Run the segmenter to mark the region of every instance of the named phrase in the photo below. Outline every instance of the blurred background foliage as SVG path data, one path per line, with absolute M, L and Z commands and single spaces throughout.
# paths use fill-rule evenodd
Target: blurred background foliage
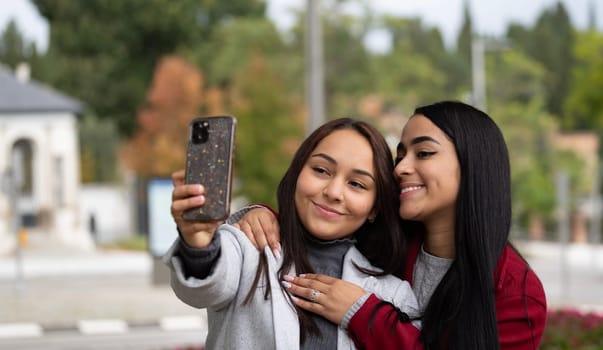
M 26 41 L 13 21 L 0 31 L 0 61 L 14 68 L 19 62 L 28 61 L 35 78 L 85 102 L 87 109 L 80 122 L 83 181 L 88 182 L 120 182 L 126 172 L 142 178 L 167 175 L 184 166 L 187 124 L 194 115 L 233 114 L 239 119 L 236 155 L 237 192 L 249 201 L 275 204 L 275 188 L 300 140 L 304 138 L 306 107 L 304 103 L 305 83 L 304 37 L 306 23 L 304 10 L 296 12 L 297 20 L 290 32 L 280 32 L 266 16 L 266 2 L 259 0 L 185 0 L 75 1 L 31 0 L 51 27 L 48 51 L 39 53 L 34 44 Z M 562 2 L 545 9 L 532 26 L 511 23 L 504 38 L 485 38 L 505 43 L 504 48 L 485 52 L 487 109 L 504 131 L 512 157 L 514 212 L 517 227 L 554 226 L 555 175 L 560 169 L 569 172 L 573 205 L 592 192 L 594 170 L 589 170 L 580 155 L 554 147 L 557 134 L 588 131 L 603 136 L 603 34 L 596 31 L 594 17 L 589 29 L 575 29 Z M 331 0 L 321 2 L 324 46 L 326 115 L 330 118 L 349 116 L 364 118 L 377 125 L 389 139 L 396 140 L 405 120 L 417 106 L 443 99 L 469 100 L 472 90 L 471 44 L 474 37 L 469 7 L 465 6 L 463 24 L 453 45 L 446 45 L 438 28 L 425 25 L 420 19 L 375 15 L 362 0 Z M 369 50 L 366 38 L 377 30 L 391 38 L 388 50 Z M 366 8 L 361 15 L 351 15 L 341 8 L 350 2 Z

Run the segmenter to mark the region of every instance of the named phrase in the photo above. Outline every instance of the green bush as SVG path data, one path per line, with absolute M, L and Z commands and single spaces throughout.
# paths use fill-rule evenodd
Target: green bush
M 105 249 L 131 250 L 132 251 L 143 251 L 148 250 L 148 246 L 147 237 L 142 235 L 135 235 L 133 236 L 109 243 L 105 243 L 99 244 L 99 247 Z
M 572 309 L 561 309 L 559 310 L 549 311 L 547 317 L 547 323 L 544 332 L 540 349 L 547 350 L 575 349 L 588 350 L 599 350 L 603 349 L 603 314 L 599 314 L 591 312 L 587 313 Z

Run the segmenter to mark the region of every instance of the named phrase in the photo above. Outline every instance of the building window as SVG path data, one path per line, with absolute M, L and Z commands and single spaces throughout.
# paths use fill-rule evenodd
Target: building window
M 33 154 L 32 145 L 30 140 L 20 139 L 13 145 L 13 170 L 17 183 L 17 191 L 19 195 L 26 196 L 32 196 L 33 190 Z

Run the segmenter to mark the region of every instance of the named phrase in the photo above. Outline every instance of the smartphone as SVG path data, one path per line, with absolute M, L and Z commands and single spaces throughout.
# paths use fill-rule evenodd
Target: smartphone
M 192 120 L 188 129 L 188 141 L 185 174 L 185 183 L 190 184 L 202 184 L 205 188 L 205 204 L 199 207 L 189 209 L 183 213 L 183 218 L 192 221 L 219 221 L 224 220 L 229 216 L 230 208 L 231 191 L 236 123 L 236 117 L 226 115 L 222 116 L 199 117 Z

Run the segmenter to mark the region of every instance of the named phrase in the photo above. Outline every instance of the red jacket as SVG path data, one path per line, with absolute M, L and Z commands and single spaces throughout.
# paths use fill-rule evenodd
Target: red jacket
M 537 276 L 511 247 L 507 246 L 503 251 L 497 265 L 494 276 L 496 312 L 500 345 L 501 350 L 531 350 L 538 349 L 544 330 L 546 318 L 546 300 L 543 287 Z M 401 349 L 424 349 L 420 339 L 420 332 L 411 323 L 396 322 L 393 332 L 388 321 L 395 314 L 390 305 L 380 308 L 375 314 L 370 331 L 368 326 L 375 307 L 380 301 L 375 295 L 371 295 L 365 303 L 356 313 L 349 322 L 348 329 L 350 335 L 358 348 L 370 350 Z M 411 245 L 407 259 L 407 268 L 406 275 L 412 285 L 412 275 L 421 242 L 417 241 Z

